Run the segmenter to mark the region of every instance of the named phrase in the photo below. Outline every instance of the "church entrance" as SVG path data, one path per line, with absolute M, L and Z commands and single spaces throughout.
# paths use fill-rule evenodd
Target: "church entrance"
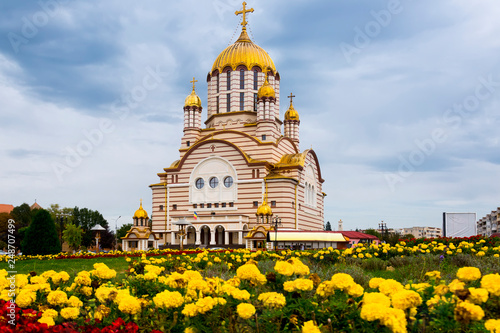
M 207 246 L 210 244 L 211 238 L 210 228 L 207 226 L 203 226 L 200 230 L 200 235 L 201 237 L 200 241 L 201 245 L 206 246 Z
M 224 245 L 225 243 L 225 232 L 224 227 L 220 226 L 217 226 L 215 229 L 215 235 L 216 245 Z

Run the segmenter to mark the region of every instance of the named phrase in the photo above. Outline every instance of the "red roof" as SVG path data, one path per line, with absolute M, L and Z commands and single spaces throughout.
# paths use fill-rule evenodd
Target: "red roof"
M 278 229 L 278 234 L 280 231 L 293 232 L 308 232 L 313 233 L 311 232 L 324 233 L 340 233 L 344 236 L 355 239 L 368 239 L 379 240 L 376 236 L 367 234 L 361 232 L 353 231 L 332 231 L 312 230 L 294 230 Z
M 10 213 L 14 208 L 14 206 L 13 205 L 5 204 L 0 204 L 0 213 Z
M 342 234 L 350 239 L 367 239 L 380 240 L 376 236 L 355 231 L 333 231 L 337 233 L 342 233 Z

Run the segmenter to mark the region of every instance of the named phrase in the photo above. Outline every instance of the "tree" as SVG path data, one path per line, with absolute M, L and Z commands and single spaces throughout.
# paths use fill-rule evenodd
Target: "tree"
M 329 221 L 328 220 L 325 227 L 325 231 L 332 231 L 331 225 Z
M 382 240 L 382 236 L 379 232 L 374 229 L 368 229 L 363 232 L 366 234 L 375 236 L 381 240 Z
M 81 244 L 82 240 L 83 231 L 81 227 L 70 223 L 66 225 L 66 229 L 63 232 L 63 237 L 62 235 L 63 240 L 67 243 L 72 250 L 77 251 L 79 248 Z
M 407 240 L 414 239 L 416 238 L 413 234 L 409 233 L 404 235 L 400 238 Z
M 127 232 L 131 229 L 133 225 L 130 222 L 129 224 L 125 224 L 120 227 L 117 232 L 118 242 L 120 242 L 121 238 L 126 236 Z
M 16 226 L 18 224 L 20 228 L 28 226 L 31 222 L 35 214 L 39 209 L 37 209 L 31 210 L 30 206 L 26 203 L 23 203 L 23 204 L 14 208 L 11 213 L 12 216 L 16 222 Z
M 38 210 L 34 217 L 32 222 L 29 227 L 21 244 L 22 251 L 24 255 L 39 255 L 56 254 L 61 252 L 61 245 L 58 238 L 54 222 L 51 217 L 49 211 L 43 210 Z
M 95 236 L 90 229 L 98 224 L 100 225 L 109 231 L 109 224 L 98 211 L 93 211 L 86 208 L 81 208 L 75 207 L 72 212 L 73 218 L 73 223 L 83 229 L 84 233 L 82 237 L 82 246 L 88 247 L 95 244 Z M 103 235 L 101 232 L 101 236 Z

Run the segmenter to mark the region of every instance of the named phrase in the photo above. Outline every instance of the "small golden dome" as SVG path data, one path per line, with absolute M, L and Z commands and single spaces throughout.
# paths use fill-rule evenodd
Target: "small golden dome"
M 299 121 L 299 116 L 298 112 L 294 109 L 293 105 L 291 102 L 289 109 L 286 111 L 284 117 L 286 122 L 287 121 Z
M 143 209 L 142 204 L 142 200 L 141 198 L 140 204 L 140 208 L 137 210 L 136 211 L 133 217 L 135 219 L 139 219 L 141 218 L 148 219 L 148 215 L 146 211 Z
M 275 98 L 275 92 L 273 88 L 268 82 L 267 73 L 266 76 L 264 84 L 259 88 L 258 93 L 258 98 L 269 97 Z
M 221 52 L 215 61 L 212 68 L 212 73 L 218 69 L 220 74 L 225 67 L 229 66 L 233 71 L 240 65 L 244 65 L 250 71 L 254 66 L 258 66 L 262 70 L 271 70 L 275 75 L 276 69 L 273 61 L 266 51 L 251 41 L 246 31 L 246 27 L 243 27 L 241 34 L 237 41 Z
M 262 205 L 258 207 L 258 209 L 256 215 L 273 215 L 271 208 L 267 203 L 266 200 L 264 200 Z
M 198 107 L 202 107 L 201 100 L 197 94 L 196 95 L 194 88 L 192 92 L 192 93 L 186 97 L 185 102 L 185 107 L 193 106 Z

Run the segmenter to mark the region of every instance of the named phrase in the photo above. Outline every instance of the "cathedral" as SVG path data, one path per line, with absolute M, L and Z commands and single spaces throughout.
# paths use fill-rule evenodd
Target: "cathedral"
M 151 185 L 153 201 L 150 245 L 172 247 L 195 247 L 255 248 L 270 247 L 268 233 L 274 233 L 277 227 L 283 231 L 323 231 L 324 219 L 324 198 L 326 194 L 322 192 L 323 179 L 317 155 L 313 149 L 300 150 L 300 123 L 299 111 L 293 107 L 293 94 L 288 95 L 289 100 L 282 101 L 280 93 L 280 75 L 272 59 L 267 52 L 252 41 L 247 33 L 246 15 L 254 10 L 246 8 L 243 2 L 243 10 L 235 13 L 242 14 L 241 32 L 238 39 L 219 54 L 207 75 L 208 92 L 206 103 L 206 118 L 202 125 L 203 103 L 196 91 L 195 78 L 191 82 L 193 91 L 186 97 L 183 110 L 184 124 L 178 159 L 158 173 L 159 182 Z M 286 104 L 284 115 L 280 116 L 281 104 Z

